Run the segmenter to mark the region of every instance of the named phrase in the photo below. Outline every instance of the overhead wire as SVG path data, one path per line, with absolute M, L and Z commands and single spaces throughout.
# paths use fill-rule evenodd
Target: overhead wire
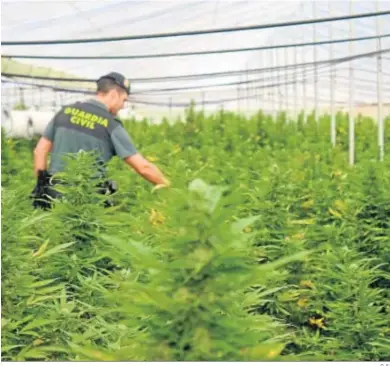
M 203 3 L 196 2 L 195 4 L 187 4 L 183 7 L 165 8 L 161 12 L 169 13 L 171 17 L 172 15 L 179 10 L 179 14 L 175 15 L 179 19 L 183 19 L 180 15 L 180 10 L 183 9 L 188 10 L 193 5 L 198 6 Z M 135 22 L 129 18 L 128 20 L 133 26 L 139 20 L 143 20 L 147 19 L 149 20 L 157 16 L 163 15 L 163 13 L 158 12 L 150 16 L 150 14 L 144 14 L 137 18 L 136 18 Z M 84 63 L 79 66 L 73 67 L 71 71 L 79 71 L 85 68 L 89 68 L 91 63 Z M 108 56 L 106 55 L 112 54 L 112 50 L 107 48 L 107 51 L 101 53 L 101 55 Z M 188 42 L 182 41 L 184 40 L 180 40 L 176 43 L 179 45 L 184 42 L 187 47 L 189 47 Z M 140 65 L 137 69 L 141 71 L 146 69 L 146 66 Z M 156 49 L 156 46 L 153 47 L 148 45 L 147 49 Z M 117 68 L 120 69 L 123 63 L 117 64 Z M 190 13 L 193 15 L 193 12 Z
M 175 88 L 157 89 L 153 89 L 137 91 L 130 93 L 133 95 L 149 94 L 152 92 L 166 92 L 173 91 L 190 90 L 195 88 L 193 87 L 183 87 L 179 88 Z M 241 84 L 253 83 L 259 81 L 273 81 L 273 76 L 249 81 L 241 81 L 234 83 L 226 83 L 222 84 L 212 85 L 209 87 L 227 86 L 233 86 Z M 23 84 L 28 85 L 40 87 L 50 87 L 50 86 L 46 84 L 28 83 L 22 82 Z M 3 76 L 13 78 L 13 77 L 6 74 L 3 74 Z M 91 91 L 93 90 L 85 89 L 83 90 L 87 91 Z M 209 86 L 203 86 L 202 88 L 208 87 Z M 17 80 L 15 80 L 15 82 L 20 82 Z M 281 83 L 281 85 L 286 85 L 283 83 Z M 200 88 L 198 87 L 194 87 L 198 89 Z M 313 69 L 308 72 L 315 70 Z
M 68 44 L 107 42 L 123 41 L 160 38 L 187 36 L 192 36 L 208 34 L 225 33 L 273 28 L 295 26 L 299 25 L 341 21 L 362 18 L 389 15 L 390 11 L 382 11 L 380 12 L 374 12 L 340 16 L 336 17 L 329 17 L 312 19 L 308 19 L 275 23 L 261 24 L 237 27 L 228 27 L 224 28 L 208 29 L 189 31 L 159 33 L 134 35 L 115 37 L 87 38 L 81 39 L 42 40 L 22 41 L 2 41 L 3 46 L 30 45 Z
M 140 99 L 135 98 L 130 101 L 135 104 L 140 104 L 158 106 L 166 106 L 185 107 L 189 105 L 189 102 L 177 103 L 164 103 L 152 101 L 148 101 Z M 251 95 L 239 97 L 229 98 L 214 100 L 208 100 L 203 102 L 206 104 L 219 104 L 229 102 L 233 102 L 237 100 L 242 100 L 248 98 L 252 99 L 257 97 L 257 95 Z M 72 93 L 83 94 L 90 95 L 95 93 L 91 91 L 63 88 L 55 87 L 49 87 L 53 90 L 67 92 Z M 6 80 L 2 82 L 7 82 Z
M 292 68 L 326 64 L 347 62 L 361 58 L 370 57 L 390 52 L 390 48 L 364 53 L 328 60 L 323 60 L 315 62 L 309 62 L 297 64 L 291 64 L 283 66 L 270 67 L 242 70 L 233 70 L 221 72 L 205 73 L 170 76 L 139 78 L 132 78 L 130 82 L 147 82 L 151 81 L 155 82 L 160 81 L 190 79 L 199 79 L 213 77 L 220 77 L 238 75 L 245 73 L 251 74 L 255 74 L 260 72 Z M 54 77 L 34 76 L 26 74 L 4 73 L 7 76 L 39 79 L 44 80 L 49 80 L 69 82 L 95 82 L 95 79 L 85 78 L 66 78 Z
M 138 80 L 136 79 L 131 80 L 134 82 L 155 81 L 156 81 L 155 78 L 140 78 Z M 253 70 L 252 70 L 241 70 L 241 73 L 247 73 L 253 74 L 257 72 Z M 203 73 L 205 74 L 200 74 L 190 75 L 190 80 L 193 76 L 197 78 L 197 75 L 202 75 L 202 77 L 206 75 L 210 76 L 211 73 Z M 281 66 L 276 68 L 271 68 L 271 71 L 276 69 L 285 69 L 285 67 L 289 68 L 289 65 L 285 66 Z M 241 84 L 245 85 L 245 81 L 241 81 L 238 85 L 242 85 Z M 293 67 L 299 66 L 299 67 L 303 66 L 301 64 L 295 65 L 294 63 Z M 213 85 L 209 85 L 211 86 L 200 86 L 206 88 L 215 86 Z M 62 80 L 58 80 L 61 81 L 68 81 L 71 79 L 67 79 L 65 78 Z M 167 77 L 170 79 L 165 79 L 162 81 L 171 80 L 172 80 L 170 76 Z M 375 37 L 377 36 L 371 36 L 368 38 L 373 39 L 377 38 Z M 371 70 L 365 70 L 368 72 L 375 72 L 377 71 Z M 178 90 L 183 90 L 186 88 L 175 88 Z M 223 53 L 221 50 L 216 50 L 216 52 Z M 163 53 L 162 56 L 156 56 L 159 57 L 166 57 Z M 262 70 L 266 72 L 268 70 L 264 70 L 267 68 L 262 68 Z M 169 91 L 166 89 L 176 89 L 174 88 L 167 88 L 164 90 Z M 253 80 L 250 80 L 249 83 L 253 83 Z M 136 57 L 133 58 L 135 58 L 140 55 L 132 55 Z M 181 80 L 179 79 L 175 79 L 178 77 L 176 76 L 174 80 Z M 225 74 L 230 71 L 228 71 L 221 74 L 224 74 Z M 191 54 L 191 52 L 187 52 L 187 54 Z M 264 77 L 263 79 L 259 79 L 263 81 L 264 81 Z M 264 49 L 265 48 L 260 48 L 260 50 Z M 206 51 L 199 51 L 202 52 L 208 52 Z M 195 88 L 201 88 L 199 87 L 192 87 Z M 312 46 L 312 43 L 308 44 Z M 236 73 L 240 71 L 234 71 Z M 33 77 L 37 79 L 39 78 L 37 77 Z M 144 54 L 140 56 L 145 56 Z M 221 76 L 218 72 L 219 75 L 216 76 Z M 365 37 L 360 37 L 363 38 L 367 38 Z M 303 63 L 304 66 L 306 64 L 304 63 Z M 316 62 L 314 65 L 317 65 Z M 214 74 L 213 76 L 217 73 L 213 73 Z M 323 43 L 321 44 L 325 44 L 327 43 Z M 311 64 L 309 63 L 305 63 L 307 64 Z M 82 80 L 85 81 L 86 79 Z M 237 52 L 239 52 L 238 49 Z M 186 52 L 183 53 L 186 54 Z M 89 80 L 92 81 L 92 79 Z M 122 57 L 124 56 L 119 56 Z M 167 56 L 170 57 L 172 56 Z M 313 62 L 312 64 L 313 67 Z M 233 74 L 236 75 L 238 74 Z M 189 75 L 184 75 L 187 76 Z M 52 79 L 47 79 L 50 80 Z M 54 81 L 56 80 L 51 80 Z M 232 84 L 234 83 L 229 83 Z M 146 55 L 149 56 L 147 58 L 150 56 Z
M 295 75 L 288 75 L 294 77 L 294 79 L 289 80 L 288 78 L 287 81 L 280 83 L 276 83 L 257 86 L 252 87 L 257 90 L 276 87 L 277 86 L 286 85 L 290 85 L 296 83 L 300 83 L 304 81 L 301 79 L 297 80 Z M 51 88 L 51 86 L 46 85 L 42 84 L 26 83 L 21 82 L 23 83 L 20 84 L 34 86 L 41 88 Z M 63 91 L 69 91 L 74 90 L 76 89 L 60 88 L 56 88 L 56 90 Z M 78 89 L 79 92 L 94 93 L 94 91 L 90 90 L 80 90 Z M 344 79 L 348 80 L 348 77 L 339 76 L 338 78 L 340 79 Z M 135 95 L 145 94 L 146 93 L 138 92 L 132 94 Z M 375 81 L 369 80 L 362 80 L 365 82 L 374 82 L 375 84 Z M 314 75 L 306 74 L 306 77 L 312 76 Z M 342 84 L 342 82 L 338 81 L 337 82 L 338 85 Z M 322 74 L 320 71 L 319 75 L 324 76 L 328 76 L 326 75 L 320 75 Z M 262 81 L 266 80 L 267 78 L 263 78 L 265 79 L 261 79 Z M 321 83 L 327 82 L 329 81 L 321 81 Z M 329 72 L 329 70 L 325 70 L 323 71 Z M 357 79 L 357 81 L 362 81 L 359 79 Z M 19 81 L 15 81 L 15 82 L 20 83 Z M 344 85 L 348 85 L 345 82 Z M 269 78 L 268 79 L 272 79 L 273 78 Z
M 277 49 L 298 47 L 315 46 L 320 45 L 341 43 L 363 41 L 390 37 L 390 33 L 387 34 L 372 36 L 349 38 L 311 42 L 286 44 L 267 46 L 252 47 L 231 49 L 210 50 L 202 51 L 167 53 L 144 54 L 136 55 L 97 56 L 66 56 L 44 55 L 33 55 L 11 54 L 2 54 L 0 58 L 25 59 L 41 59 L 64 60 L 77 60 L 81 59 L 90 60 L 137 59 L 175 57 L 216 54 L 232 53 L 253 51 Z

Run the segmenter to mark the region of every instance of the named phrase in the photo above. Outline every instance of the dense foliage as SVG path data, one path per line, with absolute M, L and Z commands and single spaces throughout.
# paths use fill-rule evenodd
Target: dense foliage
M 174 184 L 170 188 L 151 192 L 151 185 L 132 172 L 118 158 L 109 163 L 109 176 L 118 183 L 119 191 L 114 195 L 115 207 L 105 208 L 91 181 L 90 156 L 86 154 L 70 159 L 65 176 L 70 185 L 63 187 L 65 197 L 50 213 L 32 209 L 29 195 L 35 183 L 32 166 L 32 151 L 35 141 L 9 140 L 2 135 L 2 358 L 9 361 L 42 360 L 156 361 L 166 360 L 388 360 L 390 355 L 390 159 L 378 162 L 376 122 L 360 116 L 356 126 L 356 166 L 348 166 L 348 118 L 340 113 L 337 118 L 337 148 L 330 147 L 329 116 L 322 116 L 318 123 L 300 117 L 295 121 L 287 121 L 282 113 L 276 120 L 259 112 L 250 118 L 222 111 L 207 117 L 191 108 L 187 111 L 186 120 L 151 126 L 146 123 L 126 122 L 126 126 L 140 151 L 163 170 Z M 390 130 L 390 119 L 386 119 L 386 131 Z

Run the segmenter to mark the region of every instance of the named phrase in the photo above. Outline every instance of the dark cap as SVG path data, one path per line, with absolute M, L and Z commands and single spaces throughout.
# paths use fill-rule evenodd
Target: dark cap
M 115 72 L 111 72 L 108 74 L 100 77 L 97 81 L 98 83 L 101 79 L 105 78 L 109 79 L 113 81 L 119 86 L 123 89 L 124 89 L 129 96 L 130 92 L 130 81 L 123 76 L 122 74 Z

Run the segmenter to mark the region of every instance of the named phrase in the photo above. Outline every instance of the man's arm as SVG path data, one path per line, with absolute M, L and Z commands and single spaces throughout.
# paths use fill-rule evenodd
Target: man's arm
M 56 115 L 47 125 L 42 136 L 38 142 L 35 148 L 34 153 L 34 172 L 37 177 L 38 175 L 38 170 L 47 170 L 47 157 L 49 153 L 52 150 L 55 132 L 55 121 Z
M 126 131 L 123 126 L 119 126 L 111 133 L 111 138 L 117 155 L 124 160 L 124 162 L 134 169 L 137 173 L 150 182 L 156 185 L 169 185 L 169 182 L 157 167 L 151 163 L 146 159 L 139 153 L 137 151 L 130 137 Z
M 125 158 L 124 161 L 136 171 L 140 175 L 148 181 L 157 185 L 161 185 L 168 186 L 169 182 L 157 167 L 146 159 L 145 159 L 141 154 L 137 153 Z
M 34 150 L 34 170 L 35 176 L 38 176 L 38 171 L 41 170 L 46 170 L 47 168 L 47 157 L 49 153 L 52 149 L 53 144 L 50 140 L 43 136 L 44 137 L 41 137 L 36 146 Z

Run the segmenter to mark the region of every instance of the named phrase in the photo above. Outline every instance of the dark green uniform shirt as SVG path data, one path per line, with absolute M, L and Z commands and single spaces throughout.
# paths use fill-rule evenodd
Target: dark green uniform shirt
M 63 170 L 65 166 L 63 158 L 64 155 L 81 151 L 96 152 L 99 157 L 100 163 L 106 163 L 114 156 L 118 156 L 124 158 L 134 155 L 137 151 L 130 137 L 120 121 L 110 114 L 106 106 L 97 100 L 92 99 L 84 102 L 78 102 L 74 104 L 63 107 L 55 116 L 45 129 L 43 136 L 53 142 L 53 149 L 51 155 L 51 162 L 48 171 L 52 174 Z

